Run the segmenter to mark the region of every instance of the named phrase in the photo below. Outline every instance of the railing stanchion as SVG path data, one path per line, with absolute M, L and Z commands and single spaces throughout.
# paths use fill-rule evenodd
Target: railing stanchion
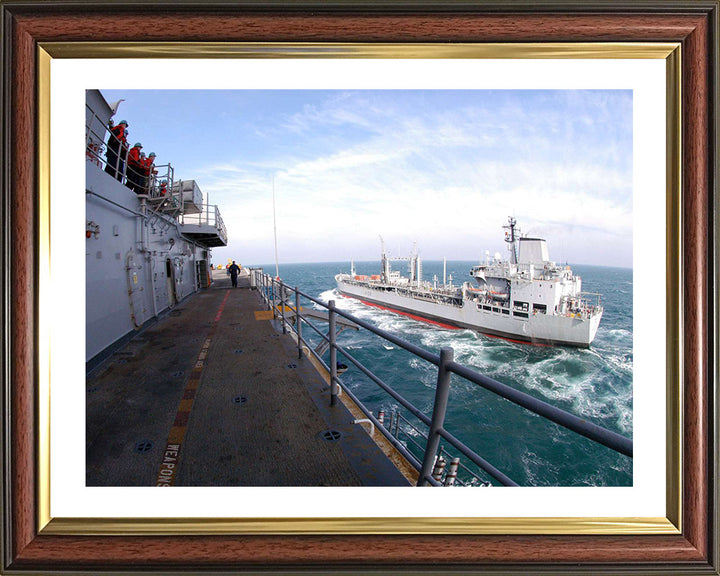
M 281 309 L 281 313 L 282 329 L 284 335 L 287 331 L 285 313 L 286 307 L 287 293 L 285 285 L 279 282 L 279 286 Z
M 330 405 L 335 406 L 337 399 L 337 361 L 336 338 L 336 323 L 335 300 L 330 300 L 328 303 L 329 335 L 330 363 L 330 374 L 331 396 Z
M 271 308 L 273 312 L 273 318 L 276 318 L 276 290 L 275 286 L 276 282 L 274 277 L 272 277 L 271 282 L 271 292 L 272 306 Z
M 265 278 L 265 303 L 268 311 L 272 309 L 271 298 L 270 277 L 266 273 Z
M 302 324 L 300 314 L 300 300 L 299 291 L 298 287 L 295 287 L 295 307 L 296 329 L 297 336 L 298 354 L 298 359 L 302 359 L 303 354 L 302 351 Z
M 422 467 L 418 480 L 418 486 L 426 486 L 429 484 L 428 479 L 432 475 L 435 457 L 439 448 L 440 438 L 439 431 L 443 428 L 445 416 L 447 408 L 450 387 L 451 373 L 447 367 L 449 363 L 453 361 L 454 353 L 451 348 L 442 348 L 440 352 L 440 360 L 434 405 Z

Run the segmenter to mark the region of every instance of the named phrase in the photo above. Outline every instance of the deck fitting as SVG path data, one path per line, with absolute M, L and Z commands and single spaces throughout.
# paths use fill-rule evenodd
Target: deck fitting
M 147 452 L 152 449 L 153 443 L 149 441 L 145 440 L 145 441 L 138 442 L 135 447 L 135 451 L 139 453 L 143 453 Z
M 331 442 L 337 441 L 342 437 L 342 433 L 336 430 L 332 429 L 328 429 L 320 433 L 320 437 L 326 441 Z

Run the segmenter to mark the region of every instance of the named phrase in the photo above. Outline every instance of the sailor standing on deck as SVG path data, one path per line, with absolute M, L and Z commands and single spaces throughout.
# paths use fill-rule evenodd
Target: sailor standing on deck
M 128 124 L 126 120 L 121 120 L 118 124 L 110 129 L 110 133 L 107 144 L 105 173 L 106 172 L 120 181 L 124 168 L 125 153 L 127 152 L 127 128 Z
M 142 182 L 143 178 L 142 174 L 144 170 L 144 164 L 140 157 L 142 146 L 141 142 L 137 142 L 130 150 L 128 154 L 128 162 L 127 179 L 129 188 L 139 194 L 143 192 Z
M 155 168 L 154 162 L 157 155 L 152 151 L 144 161 L 144 179 L 145 177 L 144 190 L 147 192 L 151 191 L 153 188 L 152 184 L 155 179 L 150 177 L 157 175 L 157 171 Z
M 238 275 L 240 271 L 240 269 L 235 262 L 234 260 L 228 270 L 231 277 L 232 286 L 237 288 Z

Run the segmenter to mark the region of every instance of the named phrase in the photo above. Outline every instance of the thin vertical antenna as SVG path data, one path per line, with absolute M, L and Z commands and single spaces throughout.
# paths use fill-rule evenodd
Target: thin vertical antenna
M 277 242 L 276 212 L 275 193 L 275 178 L 273 174 L 272 184 L 273 200 L 273 213 L 274 235 L 275 254 L 276 274 L 276 278 L 279 279 L 278 251 Z

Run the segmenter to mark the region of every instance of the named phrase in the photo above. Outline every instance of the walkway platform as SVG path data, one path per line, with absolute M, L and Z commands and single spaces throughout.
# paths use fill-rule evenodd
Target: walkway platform
M 259 296 L 243 278 L 239 288 L 231 288 L 229 278 L 217 278 L 211 287 L 177 305 L 169 314 L 134 337 L 88 375 L 86 411 L 86 482 L 88 486 L 404 486 L 410 484 L 341 402 L 331 408 L 328 385 L 307 357 L 299 360 L 293 339 L 282 334 L 264 311 Z

